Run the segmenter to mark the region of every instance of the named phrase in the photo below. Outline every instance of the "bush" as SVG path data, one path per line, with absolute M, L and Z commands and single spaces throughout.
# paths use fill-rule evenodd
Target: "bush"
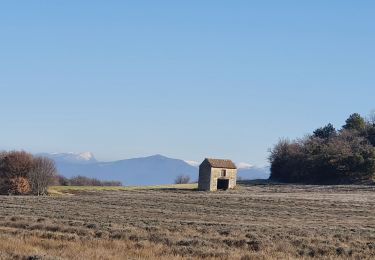
M 19 195 L 24 195 L 30 193 L 31 190 L 29 182 L 25 177 L 15 177 L 9 180 L 9 185 L 8 194 Z

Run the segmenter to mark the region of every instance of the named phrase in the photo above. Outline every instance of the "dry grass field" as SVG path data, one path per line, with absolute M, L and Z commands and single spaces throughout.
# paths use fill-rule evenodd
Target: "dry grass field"
M 120 190 L 60 189 L 56 196 L 44 197 L 20 197 L 0 196 L 0 259 L 162 259 L 195 259 L 199 258 L 222 259 L 293 259 L 298 258 L 341 259 L 375 259 L 375 186 L 324 186 L 272 185 L 247 186 L 243 185 L 232 191 L 210 193 L 197 191 L 187 188 L 124 189 Z
M 198 185 L 196 183 L 194 184 L 178 184 L 166 185 L 144 186 L 53 186 L 49 187 L 49 193 L 52 194 L 66 193 L 70 190 L 92 190 L 90 191 L 99 190 L 117 190 L 115 191 L 124 190 L 140 190 L 161 189 L 197 189 Z

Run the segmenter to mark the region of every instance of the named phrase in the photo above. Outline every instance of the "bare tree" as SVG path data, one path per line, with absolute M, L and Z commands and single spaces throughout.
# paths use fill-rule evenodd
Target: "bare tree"
M 78 175 L 79 176 L 75 176 L 70 179 L 70 185 L 75 186 L 99 186 L 101 185 L 96 185 L 100 182 L 96 179 Z
M 175 184 L 185 184 L 189 183 L 190 179 L 191 178 L 187 175 L 179 175 L 175 180 Z
M 10 178 L 19 177 L 26 177 L 28 173 L 32 170 L 33 166 L 33 156 L 30 154 L 26 152 L 22 151 L 12 151 L 2 155 L 1 171 L 4 177 Z
M 32 193 L 39 196 L 42 195 L 46 195 L 48 187 L 52 181 L 54 176 L 56 175 L 56 169 L 54 161 L 48 158 L 44 157 L 35 157 L 33 165 L 33 169 L 29 172 L 28 177 L 28 179 L 30 183 Z
M 8 189 L 6 186 L 7 177 L 5 172 L 4 169 L 5 168 L 4 165 L 5 161 L 4 163 L 5 155 L 6 157 L 7 153 L 2 151 L 1 153 L 0 151 L 0 194 L 6 194 L 6 193 Z
M 122 186 L 122 183 L 119 181 L 102 181 L 95 178 L 85 177 L 87 176 L 83 176 L 77 175 L 79 176 L 75 176 L 68 180 L 68 185 L 75 186 Z

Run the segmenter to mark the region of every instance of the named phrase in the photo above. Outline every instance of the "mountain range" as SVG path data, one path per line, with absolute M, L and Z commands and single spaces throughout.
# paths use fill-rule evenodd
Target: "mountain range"
M 54 160 L 56 164 L 59 174 L 67 177 L 71 177 L 79 175 L 94 178 L 101 180 L 108 180 L 120 181 L 125 185 L 156 185 L 169 184 L 173 183 L 177 176 L 182 175 L 188 175 L 192 181 L 198 181 L 199 163 L 194 161 L 186 161 L 178 159 L 169 158 L 162 155 L 156 155 L 145 157 L 121 160 L 109 162 L 101 162 L 95 159 L 95 156 L 89 152 L 84 153 L 42 153 L 37 155 L 41 156 L 45 156 Z M 259 168 L 246 163 L 238 163 L 238 176 L 242 179 L 267 179 L 269 176 L 269 167 Z

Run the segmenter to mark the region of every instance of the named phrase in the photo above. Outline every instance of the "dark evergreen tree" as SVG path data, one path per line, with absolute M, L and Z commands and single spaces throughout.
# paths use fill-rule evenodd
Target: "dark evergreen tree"
M 330 123 L 324 127 L 319 128 L 314 131 L 313 133 L 315 137 L 318 137 L 323 139 L 327 139 L 335 135 L 336 135 L 336 130 L 332 124 Z
M 366 126 L 366 122 L 364 118 L 359 114 L 357 113 L 353 113 L 355 114 L 350 115 L 348 119 L 347 118 L 346 123 L 343 127 L 343 129 L 350 130 L 354 130 L 361 131 L 365 130 Z

